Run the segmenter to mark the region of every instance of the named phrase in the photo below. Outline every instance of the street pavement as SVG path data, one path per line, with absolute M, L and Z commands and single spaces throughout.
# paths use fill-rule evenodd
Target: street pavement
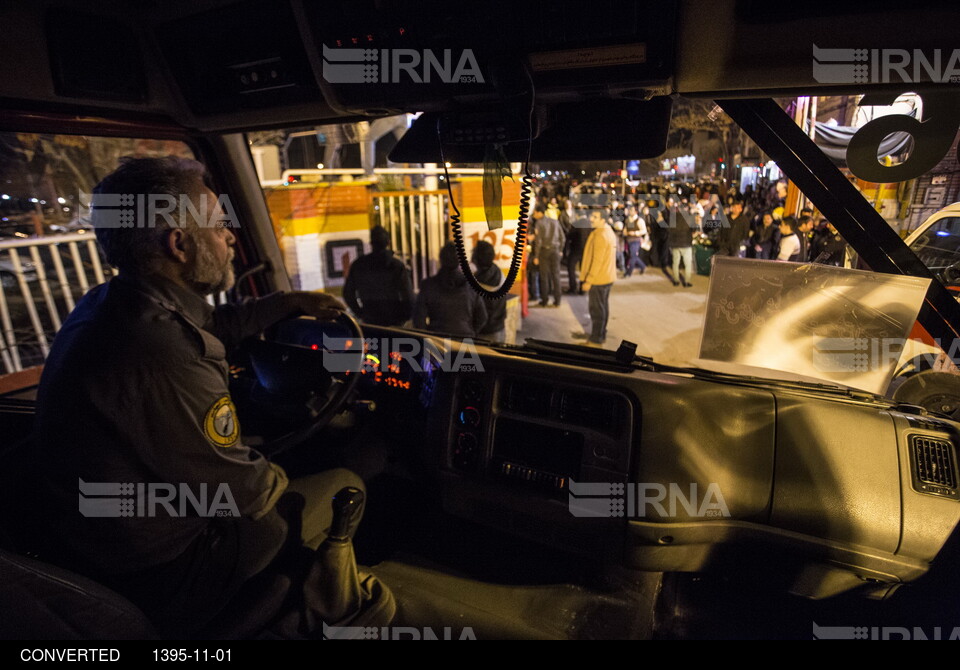
M 602 348 L 616 350 L 623 339 L 637 344 L 637 355 L 649 356 L 662 363 L 690 365 L 698 355 L 709 277 L 695 275 L 691 280 L 692 288 L 674 287 L 656 267 L 648 267 L 643 275 L 634 274 L 629 278 L 620 278 L 615 282 L 610 295 L 610 316 L 607 339 Z M 517 342 L 521 343 L 526 337 L 569 343 L 584 343 L 583 339 L 573 338 L 574 333 L 590 333 L 590 321 L 587 296 L 565 295 L 559 309 L 541 307 L 532 302 L 517 336 Z M 562 285 L 567 286 L 565 275 Z

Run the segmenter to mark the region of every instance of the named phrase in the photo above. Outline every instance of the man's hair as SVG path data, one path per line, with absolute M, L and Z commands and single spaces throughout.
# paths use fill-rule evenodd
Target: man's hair
M 140 275 L 151 270 L 157 259 L 162 257 L 164 243 L 172 218 L 176 225 L 187 226 L 192 222 L 179 220 L 180 202 L 183 197 L 194 197 L 200 187 L 206 184 L 206 171 L 202 164 L 194 160 L 171 156 L 155 158 L 122 157 L 118 168 L 104 178 L 93 190 L 93 201 L 91 209 L 91 220 L 98 241 L 105 253 L 108 262 L 123 271 Z M 173 212 L 159 215 L 150 206 L 139 206 L 150 196 L 171 196 L 176 202 Z M 105 206 L 114 204 L 105 195 L 132 196 L 115 203 L 128 206 L 123 212 L 128 213 L 134 218 L 126 220 L 125 225 L 118 225 L 118 211 Z M 145 220 L 153 212 L 153 220 Z
M 798 223 L 795 217 L 791 215 L 788 215 L 781 220 L 780 224 L 789 227 L 792 233 L 796 233 L 799 227 Z
M 381 251 L 389 247 L 390 243 L 390 233 L 382 226 L 378 225 L 371 229 L 370 236 L 370 242 L 374 251 Z
M 447 242 L 441 249 L 439 256 L 440 264 L 442 270 L 452 271 L 459 267 L 459 259 L 456 246 L 453 242 Z
M 479 240 L 476 244 L 474 249 L 473 256 L 474 261 L 479 268 L 486 268 L 490 266 L 494 263 L 496 253 L 492 244 L 484 240 Z

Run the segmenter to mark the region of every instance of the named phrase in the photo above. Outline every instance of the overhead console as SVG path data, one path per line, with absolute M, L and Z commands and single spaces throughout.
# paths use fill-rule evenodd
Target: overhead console
M 528 86 L 522 65 L 529 63 L 539 99 L 576 99 L 576 93 L 611 93 L 643 98 L 670 92 L 667 87 L 672 77 L 678 4 L 675 0 L 595 4 L 590 6 L 571 0 L 540 0 L 519 4 L 502 0 L 484 3 L 452 3 L 435 0 L 384 3 L 373 0 L 344 3 L 304 3 L 316 54 L 322 55 L 323 87 L 329 103 L 341 111 L 361 113 L 447 109 L 459 103 L 493 102 L 519 96 Z

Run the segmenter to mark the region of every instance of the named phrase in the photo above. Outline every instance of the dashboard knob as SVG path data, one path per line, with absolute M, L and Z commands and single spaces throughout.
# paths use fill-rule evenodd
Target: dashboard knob
M 459 420 L 462 425 L 473 427 L 479 426 L 480 420 L 480 414 L 478 410 L 472 406 L 468 406 L 461 409 L 459 416 Z
M 459 433 L 457 437 L 457 444 L 453 451 L 452 457 L 453 465 L 457 468 L 463 470 L 472 470 L 476 462 L 478 447 L 478 442 L 475 435 L 468 433 Z

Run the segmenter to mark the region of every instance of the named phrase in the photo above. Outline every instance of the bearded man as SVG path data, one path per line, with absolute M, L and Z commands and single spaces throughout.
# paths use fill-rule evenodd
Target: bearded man
M 334 297 L 317 293 L 279 293 L 237 305 L 211 306 L 206 296 L 232 287 L 236 224 L 208 185 L 203 164 L 188 159 L 166 157 L 126 159 L 94 189 L 92 219 L 97 239 L 118 276 L 86 293 L 56 336 L 42 375 L 38 396 L 35 458 L 42 475 L 34 488 L 41 556 L 109 585 L 136 603 L 165 635 L 194 635 L 213 620 L 250 579 L 264 571 L 288 544 L 288 522 L 275 508 L 285 490 L 298 490 L 307 500 L 302 519 L 303 542 L 315 548 L 330 525 L 330 497 L 344 486 L 363 487 L 358 476 L 341 469 L 290 482 L 284 470 L 244 443 L 228 385 L 227 350 L 275 323 L 300 314 L 332 319 L 345 309 Z M 198 514 L 185 496 L 207 501 L 217 514 Z M 147 509 L 133 503 L 147 492 Z

